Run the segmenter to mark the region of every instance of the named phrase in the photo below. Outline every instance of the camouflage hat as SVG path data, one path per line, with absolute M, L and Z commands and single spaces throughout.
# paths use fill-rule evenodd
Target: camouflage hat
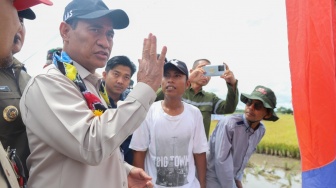
M 248 100 L 248 99 L 259 100 L 262 102 L 265 108 L 272 109 L 273 113 L 271 117 L 266 119 L 265 117 L 264 120 L 275 121 L 276 121 L 279 119 L 275 113 L 274 110 L 276 107 L 276 97 L 273 91 L 269 88 L 262 86 L 261 87 L 260 85 L 256 87 L 250 95 L 242 93 L 240 97 L 240 100 L 244 103 L 246 104 Z

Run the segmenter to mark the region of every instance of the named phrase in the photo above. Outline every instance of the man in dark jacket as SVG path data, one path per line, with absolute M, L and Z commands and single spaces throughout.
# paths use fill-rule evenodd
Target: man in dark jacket
M 26 72 L 24 65 L 14 58 L 10 61 L 9 59 L 8 66 L 0 69 L 0 109 L 3 115 L 0 118 L 0 140 L 5 150 L 10 149 L 16 149 L 16 154 L 19 158 L 22 164 L 22 166 L 18 164 L 19 170 L 21 171 L 24 169 L 23 177 L 28 177 L 28 170 L 26 166 L 26 160 L 29 154 L 29 149 L 25 126 L 22 121 L 20 112 L 19 107 L 19 102 L 23 91 L 30 78 L 30 77 Z M 12 54 L 18 53 L 21 49 L 23 45 L 26 33 L 24 23 L 24 19 L 34 20 L 36 16 L 31 9 L 27 9 L 19 12 L 18 11 L 18 15 L 22 28 L 19 32 L 15 34 L 13 44 L 12 50 Z M 23 167 L 23 169 L 19 168 Z

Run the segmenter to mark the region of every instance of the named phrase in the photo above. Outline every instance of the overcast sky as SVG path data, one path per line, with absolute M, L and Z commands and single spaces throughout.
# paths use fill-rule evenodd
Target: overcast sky
M 122 9 L 126 11 L 130 19 L 130 25 L 125 29 L 116 31 L 111 57 L 117 55 L 127 55 L 137 66 L 137 59 L 141 57 L 143 39 L 151 32 L 157 36 L 159 51 L 164 44 L 168 48 L 167 59 L 178 59 L 187 63 L 189 70 L 196 59 L 205 58 L 210 60 L 214 64 L 227 63 L 239 81 L 238 86 L 240 92 L 249 93 L 258 85 L 263 85 L 271 88 L 275 91 L 278 101 L 277 107 L 283 106 L 287 108 L 291 107 L 291 89 L 288 54 L 288 47 L 285 0 L 243 0 L 237 1 L 229 0 L 112 0 L 103 0 L 110 9 Z M 46 59 L 46 53 L 48 49 L 62 46 L 62 40 L 58 29 L 63 16 L 64 8 L 70 1 L 66 0 L 53 0 L 54 6 L 37 5 L 32 8 L 37 17 L 34 21 L 26 20 L 25 23 L 27 32 L 24 46 L 21 52 L 15 56 L 25 63 L 29 74 L 34 75 L 41 71 Z M 224 80 L 214 77 L 204 89 L 215 92 L 219 96 L 225 99 L 227 89 Z M 238 108 L 243 108 L 243 104 L 239 102 Z M 136 81 L 136 74 L 132 77 Z

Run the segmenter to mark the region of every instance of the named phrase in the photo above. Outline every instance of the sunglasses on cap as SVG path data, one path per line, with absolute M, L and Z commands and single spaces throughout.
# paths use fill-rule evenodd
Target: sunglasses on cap
M 246 103 L 247 106 L 251 106 L 254 105 L 254 109 L 256 110 L 260 110 L 264 108 L 264 106 L 262 102 L 257 100 L 248 99 Z

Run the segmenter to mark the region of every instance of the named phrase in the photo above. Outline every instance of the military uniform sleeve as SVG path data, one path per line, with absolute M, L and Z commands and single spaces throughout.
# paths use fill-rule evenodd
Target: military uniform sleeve
M 228 93 L 226 97 L 226 100 L 223 100 L 218 97 L 214 94 L 215 95 L 213 98 L 213 113 L 216 114 L 226 114 L 233 113 L 236 109 L 236 107 L 238 103 L 239 94 L 238 87 L 238 82 L 237 80 L 235 92 L 234 89 L 231 85 L 227 83 Z
M 156 97 L 155 101 L 159 101 L 164 99 L 164 95 L 161 86 L 156 92 L 157 97 Z

